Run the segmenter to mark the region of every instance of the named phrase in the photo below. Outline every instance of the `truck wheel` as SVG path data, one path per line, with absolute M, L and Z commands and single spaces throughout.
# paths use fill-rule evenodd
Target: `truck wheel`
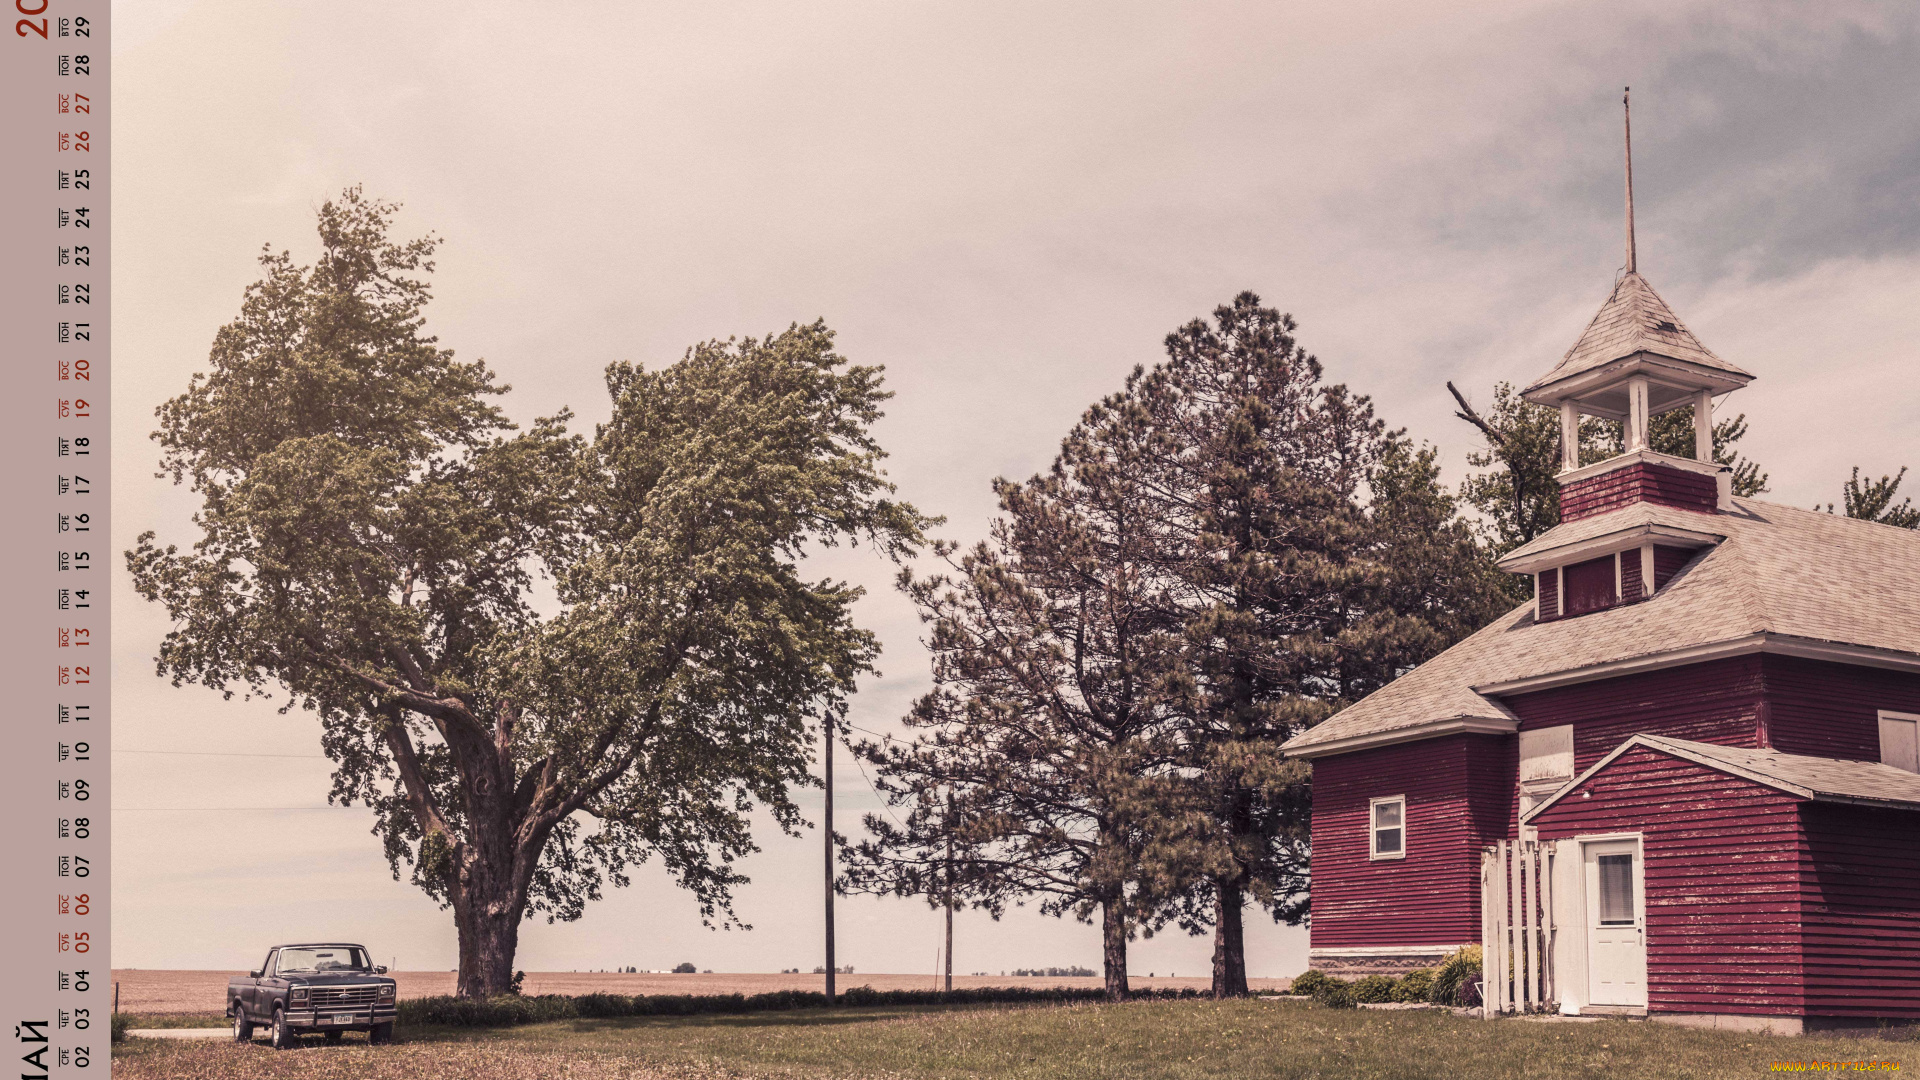
M 369 1042 L 373 1045 L 384 1045 L 392 1042 L 393 1023 L 389 1022 L 375 1025 L 369 1030 Z
M 271 1045 L 276 1049 L 289 1049 L 298 1046 L 298 1041 L 292 1029 L 287 1023 L 284 1009 L 276 1008 L 273 1015 L 273 1019 Z
M 244 1006 L 236 1003 L 234 1014 L 233 1032 L 236 1042 L 251 1044 L 253 1031 L 253 1024 L 247 1016 Z

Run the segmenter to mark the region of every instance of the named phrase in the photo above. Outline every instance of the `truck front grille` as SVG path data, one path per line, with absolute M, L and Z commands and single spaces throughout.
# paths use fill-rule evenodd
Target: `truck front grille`
M 364 1006 L 372 1004 L 377 1000 L 379 985 L 312 987 L 309 992 L 309 1003 L 316 1009 Z

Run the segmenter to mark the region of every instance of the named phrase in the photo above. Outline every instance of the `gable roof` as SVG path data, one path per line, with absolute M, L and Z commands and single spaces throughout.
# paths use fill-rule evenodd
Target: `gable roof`
M 1834 759 L 1790 754 L 1772 749 L 1743 748 L 1640 734 L 1627 740 L 1570 782 L 1522 815 L 1522 822 L 1529 822 L 1635 747 L 1646 747 L 1806 799 L 1863 805 L 1920 808 L 1920 775 L 1878 762 Z
M 1749 499 L 1734 499 L 1732 511 L 1685 515 L 1727 539 L 1696 554 L 1665 587 L 1644 601 L 1570 618 L 1537 623 L 1532 602 L 1522 604 L 1424 664 L 1285 744 L 1288 753 L 1310 757 L 1366 744 L 1416 738 L 1438 721 L 1472 718 L 1483 722 L 1480 730 L 1512 729 L 1516 722 L 1498 695 L 1748 652 L 1780 652 L 1920 670 L 1920 532 Z M 1607 519 L 1629 521 L 1634 507 L 1556 527 L 1540 539 Z
M 1524 396 L 1557 382 L 1643 351 L 1749 378 L 1749 373 L 1711 353 L 1685 326 L 1642 276 L 1630 270 L 1617 281 L 1612 293 L 1562 360 L 1552 370 L 1522 391 Z

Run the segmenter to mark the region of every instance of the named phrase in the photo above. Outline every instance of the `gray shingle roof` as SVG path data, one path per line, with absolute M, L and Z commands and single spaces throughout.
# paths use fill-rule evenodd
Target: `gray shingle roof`
M 1545 807 L 1606 767 L 1608 763 L 1636 746 L 1645 746 L 1808 799 L 1841 802 L 1920 807 L 1920 775 L 1878 762 L 1834 759 L 1790 754 L 1776 750 L 1734 747 L 1642 734 L 1628 740 L 1525 816 L 1529 819 L 1544 811 Z
M 1684 325 L 1641 275 L 1630 271 L 1617 282 L 1611 295 L 1557 366 L 1526 389 L 1526 393 L 1639 352 L 1649 352 L 1751 378 L 1750 374 L 1710 352 Z
M 1529 601 L 1443 653 L 1285 744 L 1288 751 L 1460 717 L 1512 720 L 1506 708 L 1475 689 L 1766 635 L 1894 651 L 1920 659 L 1920 532 L 1754 500 L 1736 499 L 1732 510 L 1710 515 L 1686 514 L 1727 539 L 1697 554 L 1667 585 L 1647 601 L 1540 624 Z M 1636 510 L 1630 507 L 1556 528 L 1541 538 L 1606 519 L 1628 520 Z
M 1718 514 L 1644 502 L 1560 525 L 1501 557 L 1503 564 L 1585 541 L 1648 525 L 1666 526 L 1694 533 L 1713 535 L 1724 535 Z

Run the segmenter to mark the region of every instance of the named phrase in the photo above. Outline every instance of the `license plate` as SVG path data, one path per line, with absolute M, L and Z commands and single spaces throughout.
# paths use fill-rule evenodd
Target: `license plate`
M 326 1022 L 334 1024 L 346 1024 L 351 1023 L 353 1018 L 348 1015 L 333 1015 L 328 1017 Z

